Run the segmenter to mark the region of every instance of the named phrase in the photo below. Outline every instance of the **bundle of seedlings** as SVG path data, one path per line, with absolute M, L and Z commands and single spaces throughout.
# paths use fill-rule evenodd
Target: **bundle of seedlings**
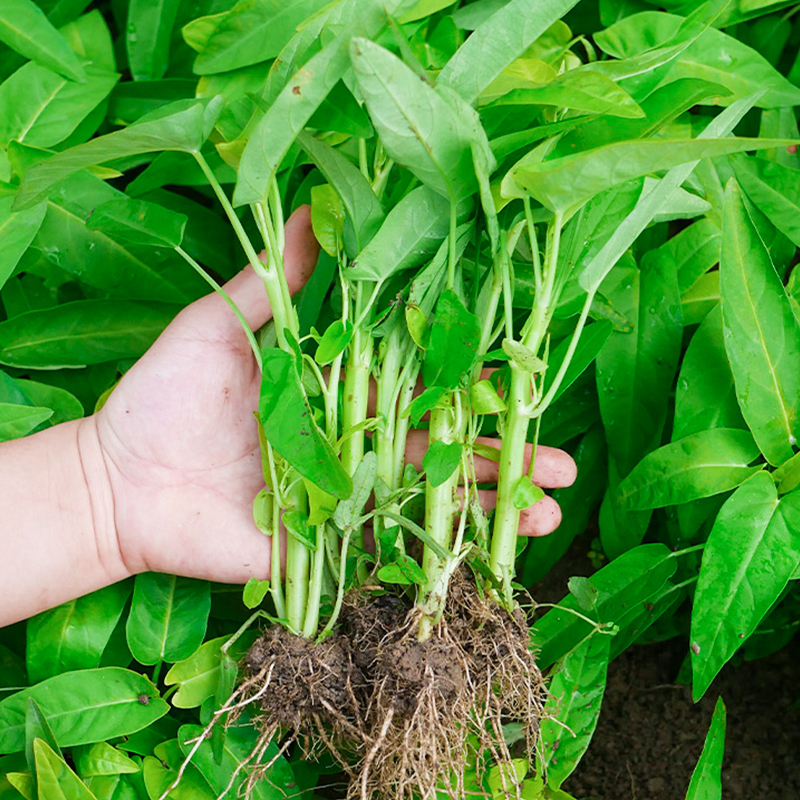
M 250 792 L 278 756 L 266 757 L 271 743 L 331 753 L 350 778 L 349 796 L 398 800 L 483 793 L 490 772 L 499 796 L 519 797 L 527 768 L 534 765 L 545 694 L 513 576 L 521 513 L 545 497 L 533 480 L 541 416 L 593 360 L 611 333 L 610 314 L 597 293 L 609 272 L 657 215 L 690 213 L 700 199 L 682 186 L 702 158 L 782 145 L 782 140 L 735 138 L 731 131 L 760 98 L 737 98 L 721 112 L 672 129 L 675 120 L 699 101 L 725 101 L 726 88 L 693 78 L 658 89 L 676 57 L 710 26 L 718 10 L 706 7 L 677 27 L 668 43 L 627 57 L 597 61 L 590 44 L 582 64 L 560 18 L 577 0 L 514 1 L 474 15 L 467 38 L 437 2 L 339 0 L 328 5 L 301 3 L 317 13 L 293 21 L 292 34 L 265 74 L 255 71 L 243 82 L 201 81 L 199 99 L 168 104 L 126 128 L 49 157 L 26 170 L 17 205 L 26 208 L 72 172 L 112 161 L 123 168 L 145 152 L 178 151 L 195 159 L 269 296 L 274 321 L 256 336 L 236 308 L 264 377 L 256 423 L 260 426 L 265 486 L 254 501 L 254 520 L 272 540 L 272 565 L 285 561 L 284 573 L 247 584 L 244 601 L 270 624 L 244 657 L 244 680 L 236 687 L 224 669 L 227 690 L 189 756 L 210 736 L 217 746 L 227 725 L 253 718 L 262 733 L 251 755 L 240 764 Z M 329 300 L 313 329 L 301 301 L 293 305 L 283 270 L 284 216 L 289 195 L 311 203 L 313 226 L 324 252 L 313 280 Z M 487 515 L 480 498 L 491 462 L 497 463 L 496 509 Z M 159 245 L 172 247 L 224 296 L 224 289 L 167 235 Z M 110 204 L 104 210 L 121 229 L 136 231 L 138 220 Z M 419 469 L 405 460 L 422 428 L 428 437 Z M 237 171 L 232 198 L 219 183 L 222 167 Z M 142 201 L 139 214 L 155 215 L 156 207 Z

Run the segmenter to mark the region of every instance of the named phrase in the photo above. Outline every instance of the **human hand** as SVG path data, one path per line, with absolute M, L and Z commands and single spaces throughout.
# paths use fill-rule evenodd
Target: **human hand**
M 212 293 L 184 309 L 114 390 L 102 410 L 92 418 L 109 477 L 114 509 L 114 521 L 121 558 L 130 573 L 154 571 L 240 584 L 252 577 L 265 578 L 269 573 L 271 550 L 269 539 L 257 530 L 252 518 L 252 500 L 263 485 L 258 434 L 252 411 L 258 407 L 260 376 L 250 346 L 235 316 L 220 296 Z M 319 249 L 312 232 L 308 207 L 297 210 L 287 223 L 285 267 L 291 292 L 301 289 L 314 269 Z M 257 329 L 272 316 L 261 281 L 249 266 L 224 287 L 252 327 Z M 547 488 L 569 485 L 575 478 L 575 464 L 564 451 L 543 447 L 537 453 L 534 481 Z M 521 514 L 520 535 L 545 535 L 560 523 L 560 508 L 549 496 Z M 406 458 L 419 469 L 427 446 L 427 431 L 411 431 Z M 482 458 L 475 458 L 479 482 L 490 483 L 497 479 L 497 464 Z M 481 501 L 489 511 L 495 504 L 496 492 L 481 489 Z M 484 443 L 497 447 L 500 441 L 484 439 Z

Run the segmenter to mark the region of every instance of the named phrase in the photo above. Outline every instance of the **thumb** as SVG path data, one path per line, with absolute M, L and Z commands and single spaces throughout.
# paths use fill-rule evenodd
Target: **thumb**
M 311 224 L 310 206 L 302 205 L 292 214 L 286 223 L 285 230 L 284 268 L 290 292 L 294 294 L 304 286 L 312 274 L 318 258 L 320 248 L 314 236 Z M 225 284 L 224 289 L 242 312 L 249 325 L 254 329 L 258 329 L 273 317 L 263 283 L 250 265 Z M 263 260 L 263 251 L 260 256 Z

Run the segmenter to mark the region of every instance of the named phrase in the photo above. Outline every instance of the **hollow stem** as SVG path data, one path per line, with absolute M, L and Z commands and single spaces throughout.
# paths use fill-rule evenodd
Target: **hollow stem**
M 292 631 L 299 632 L 303 631 L 308 600 L 310 569 L 310 550 L 291 533 L 287 531 L 285 589 L 286 609 L 286 618 Z M 295 511 L 306 512 L 307 498 L 304 485 L 298 480 L 292 489 L 290 501 Z
M 316 635 L 319 622 L 320 605 L 325 561 L 325 525 L 319 525 L 316 529 L 317 545 L 312 557 L 311 581 L 309 587 L 307 605 L 303 630 L 303 636 L 310 639 Z

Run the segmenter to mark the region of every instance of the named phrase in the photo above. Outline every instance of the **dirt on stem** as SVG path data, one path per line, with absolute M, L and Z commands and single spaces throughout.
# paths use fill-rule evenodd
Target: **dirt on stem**
M 227 714 L 230 723 L 241 708 L 257 703 L 261 710 L 256 719 L 262 733 L 252 757 L 247 785 L 251 787 L 267 765 L 257 763 L 267 744 L 279 735 L 283 748 L 296 741 L 308 757 L 327 748 L 349 776 L 349 800 L 407 800 L 447 795 L 455 800 L 476 791 L 470 773 L 477 772 L 477 785 L 486 766 L 501 765 L 501 775 L 515 775 L 502 726 L 512 722 L 522 727 L 526 755 L 533 756 L 546 697 L 541 675 L 530 650 L 528 625 L 520 608 L 512 615 L 479 595 L 470 579 L 460 574 L 452 581 L 445 614 L 428 641 L 417 641 L 419 614 L 397 597 L 354 595 L 346 599 L 337 632 L 318 644 L 294 635 L 281 628 L 271 628 L 258 639 L 245 658 L 246 678 Z M 509 780 L 506 787 L 507 798 L 518 797 L 518 788 Z

